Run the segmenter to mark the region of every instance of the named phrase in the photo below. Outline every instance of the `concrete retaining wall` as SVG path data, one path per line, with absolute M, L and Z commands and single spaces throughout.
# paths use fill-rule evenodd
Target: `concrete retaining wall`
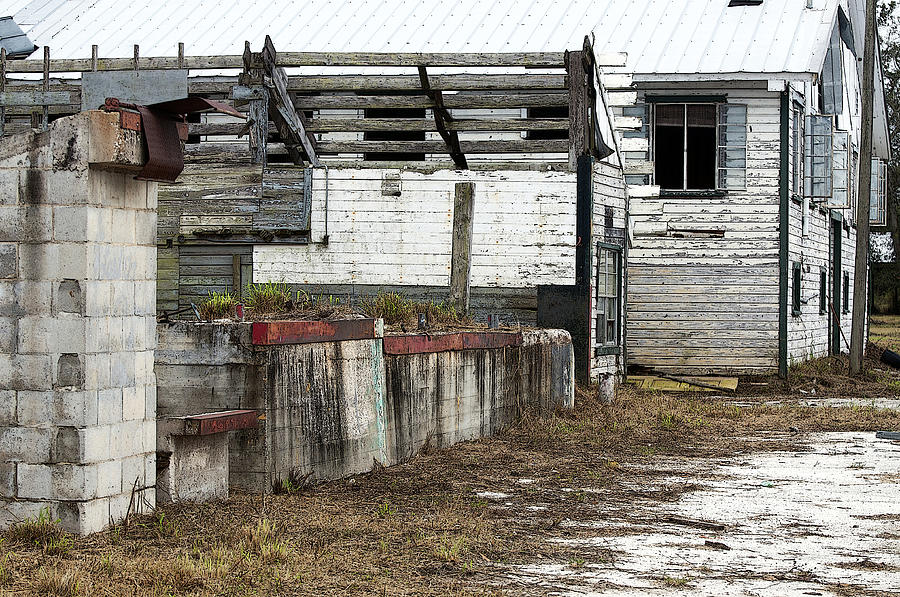
M 448 349 L 441 336 L 404 336 L 387 343 L 380 337 L 337 339 L 324 342 L 254 345 L 251 324 L 211 324 L 179 323 L 160 326 L 157 365 L 160 416 L 182 416 L 215 409 L 254 408 L 261 414 L 259 429 L 232 432 L 230 442 L 230 486 L 253 491 L 266 491 L 287 478 L 332 479 L 369 470 L 374 466 L 398 464 L 416 454 L 426 442 L 442 447 L 491 434 L 516 420 L 527 410 L 543 413 L 574 405 L 574 358 L 569 333 L 553 330 L 529 331 L 500 338 L 475 333 L 460 348 Z

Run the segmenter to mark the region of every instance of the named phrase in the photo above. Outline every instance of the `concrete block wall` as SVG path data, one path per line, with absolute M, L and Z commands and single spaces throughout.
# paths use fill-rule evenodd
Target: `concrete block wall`
M 4 139 L 0 145 L 0 409 L 0 527 L 6 527 L 47 508 L 70 531 L 87 534 L 125 516 L 134 486 L 138 488 L 132 507 L 153 507 L 155 492 L 141 489 L 155 484 L 155 420 L 156 388 L 153 368 L 155 344 L 156 184 L 133 179 L 144 158 L 140 134 L 120 129 L 117 114 L 88 112 L 54 122 L 46 133 L 33 132 Z
M 252 344 L 250 323 L 213 324 L 180 322 L 160 325 L 156 367 L 160 416 L 186 416 L 214 410 L 255 409 L 261 414 L 258 428 L 229 433 L 229 482 L 232 488 L 264 492 L 291 476 L 328 480 L 370 470 L 375 464 L 394 465 L 415 455 L 427 440 L 440 447 L 492 434 L 529 410 L 542 414 L 574 406 L 574 355 L 570 334 L 557 330 L 525 331 L 518 345 L 397 355 L 385 353 L 382 338 L 261 346 Z M 422 337 L 413 337 L 413 344 L 421 344 Z M 169 444 L 161 437 L 160 447 Z

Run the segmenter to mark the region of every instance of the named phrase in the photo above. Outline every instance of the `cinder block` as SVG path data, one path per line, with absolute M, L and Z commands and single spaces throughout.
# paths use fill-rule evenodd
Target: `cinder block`
M 0 353 L 7 354 L 11 354 L 17 351 L 18 323 L 18 319 L 10 317 L 0 317 Z
M 146 182 L 146 189 L 147 193 L 146 198 L 146 208 L 150 210 L 156 211 L 158 206 L 158 182 Z
M 18 309 L 17 313 L 27 315 L 45 315 L 51 312 L 51 302 L 52 282 L 42 280 L 40 281 L 20 281 L 15 284 L 15 288 L 16 304 Z
M 54 391 L 19 391 L 17 398 L 17 414 L 18 424 L 27 427 L 49 426 L 55 424 L 53 415 Z
M 134 299 L 134 314 L 138 316 L 154 316 L 156 312 L 156 293 L 155 282 L 150 281 L 135 282 Z M 140 322 L 140 326 L 145 326 L 144 322 Z M 143 338 L 143 330 L 141 330 L 141 335 Z
M 85 389 L 90 390 L 95 390 L 104 389 L 109 387 L 110 371 L 110 363 L 109 354 L 103 353 L 97 353 L 95 354 L 86 354 L 84 358 L 85 364 Z
M 128 387 L 122 388 L 123 396 L 123 406 L 122 408 L 124 420 L 144 420 L 146 407 L 145 402 L 144 385 Z
M 24 207 L 17 205 L 0 205 L 0 238 L 7 241 L 20 242 L 25 241 L 25 236 L 23 223 L 24 213 Z
M 13 426 L 17 425 L 17 392 L 13 390 L 0 390 L 0 427 L 7 426 Z
M 13 498 L 17 497 L 16 486 L 16 463 L 0 461 L 0 497 L 5 498 Z
M 106 318 L 107 330 L 108 335 L 107 340 L 107 346 L 106 350 L 111 353 L 121 351 L 123 348 L 122 333 L 122 322 L 123 318 L 118 316 L 111 316 Z
M 34 464 L 18 463 L 16 469 L 17 498 L 49 500 L 56 497 L 53 490 L 53 478 L 51 465 L 47 464 Z
M 13 243 L 0 243 L 0 278 L 5 279 L 14 279 L 18 277 L 18 254 L 17 245 Z
M 156 386 L 155 384 L 148 384 L 144 386 L 145 400 L 145 413 L 144 418 L 147 420 L 156 420 L 157 416 L 157 409 Z
M 107 316 L 110 312 L 110 282 L 103 280 L 88 280 L 85 284 L 84 296 L 85 298 L 85 314 L 90 317 Z
M 72 534 L 85 535 L 102 530 L 109 524 L 109 498 L 101 498 L 87 501 L 81 501 L 61 502 L 57 504 L 55 516 L 60 520 L 60 527 Z
M 85 346 L 86 353 L 106 352 L 110 350 L 109 337 L 109 318 L 105 316 L 98 316 L 96 317 L 86 317 Z
M 124 202 L 123 206 L 131 210 L 138 209 L 146 209 L 147 193 L 148 190 L 146 181 L 139 181 L 132 178 L 124 180 Z
M 113 388 L 101 389 L 98 393 L 98 421 L 99 425 L 116 424 L 123 422 L 123 391 L 121 387 L 111 387 Z
M 19 169 L 9 168 L 0 168 L 0 205 L 17 205 L 19 198 L 18 194 L 19 186 Z
M 89 240 L 88 233 L 88 206 L 78 205 L 80 206 L 53 206 L 53 239 L 60 242 L 85 242 Z
M 90 500 L 98 497 L 99 464 L 53 464 L 52 469 L 53 491 L 55 498 L 63 500 Z
M 85 428 L 65 427 L 60 427 L 57 432 L 55 445 L 53 446 L 52 461 L 60 463 L 97 463 L 117 457 L 112 450 L 114 444 L 117 440 L 115 436 L 116 427 L 108 425 L 99 425 Z
M 116 209 L 112 211 L 113 219 L 113 230 L 115 243 L 130 245 L 135 243 L 135 218 L 133 209 Z
M 44 317 L 27 317 L 19 319 L 18 334 L 18 340 L 19 352 L 27 354 L 48 353 L 79 353 L 84 351 L 85 345 L 84 319 L 78 316 L 64 314 L 57 318 Z
M 123 491 L 122 483 L 123 471 L 123 461 L 119 460 L 111 460 L 97 464 L 97 497 L 103 497 L 119 494 Z
M 98 391 L 55 391 L 53 402 L 53 421 L 56 425 L 63 426 L 86 427 L 98 425 Z
M 0 499 L 0 528 L 6 528 L 38 516 L 42 508 L 52 507 L 45 502 L 37 501 L 11 500 Z
M 136 456 L 126 457 L 120 460 L 121 465 L 120 484 L 123 492 L 130 492 L 136 486 L 139 488 L 153 483 L 147 483 L 146 477 L 145 456 L 141 454 Z
M 12 377 L 7 388 L 22 390 L 48 390 L 52 388 L 53 363 L 49 354 L 14 354 L 9 360 L 1 359 L 12 364 Z
M 90 245 L 83 243 L 60 243 L 58 246 L 58 269 L 57 274 L 53 279 L 83 279 L 87 278 L 90 270 L 88 259 L 90 251 Z
M 157 236 L 157 213 L 154 207 L 152 210 L 135 212 L 135 240 L 136 244 L 144 246 L 152 246 L 155 248 Z
M 132 315 L 134 310 L 134 283 L 129 280 L 118 280 L 111 283 L 111 313 L 118 316 L 128 315 Z
M 16 298 L 15 294 L 16 282 L 12 280 L 0 280 L 0 313 L 6 314 L 11 316 L 20 315 L 16 303 Z M 0 244 L 0 248 L 4 245 Z
M 137 373 L 136 369 L 137 365 L 136 362 L 140 353 L 126 352 L 116 352 L 110 354 L 110 387 L 122 387 L 134 385 Z
M 44 281 L 57 279 L 59 262 L 58 245 L 53 243 L 31 244 L 23 243 L 18 246 L 19 268 L 19 278 L 25 280 Z M 66 278 L 72 278 L 67 273 Z M 49 303 L 49 291 L 47 297 Z

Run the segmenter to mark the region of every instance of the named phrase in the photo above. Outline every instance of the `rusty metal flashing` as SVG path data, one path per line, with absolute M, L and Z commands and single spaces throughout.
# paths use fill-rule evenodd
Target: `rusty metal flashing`
M 142 132 L 148 155 L 147 161 L 136 179 L 164 182 L 174 182 L 184 169 L 184 160 L 182 142 L 187 139 L 188 129 L 186 115 L 190 113 L 212 110 L 232 116 L 245 117 L 232 107 L 222 102 L 196 97 L 190 97 L 145 106 L 122 102 L 115 98 L 107 98 L 103 109 L 110 112 L 118 112 L 120 116 L 120 126 L 124 129 Z

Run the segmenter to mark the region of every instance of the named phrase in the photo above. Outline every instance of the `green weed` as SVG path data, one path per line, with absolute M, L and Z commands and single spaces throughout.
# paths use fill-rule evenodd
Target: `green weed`
M 238 303 L 237 298 L 230 292 L 226 290 L 222 292 L 212 291 L 208 291 L 208 297 L 199 304 L 198 308 L 200 315 L 204 320 L 209 321 L 235 316 L 235 308 Z

